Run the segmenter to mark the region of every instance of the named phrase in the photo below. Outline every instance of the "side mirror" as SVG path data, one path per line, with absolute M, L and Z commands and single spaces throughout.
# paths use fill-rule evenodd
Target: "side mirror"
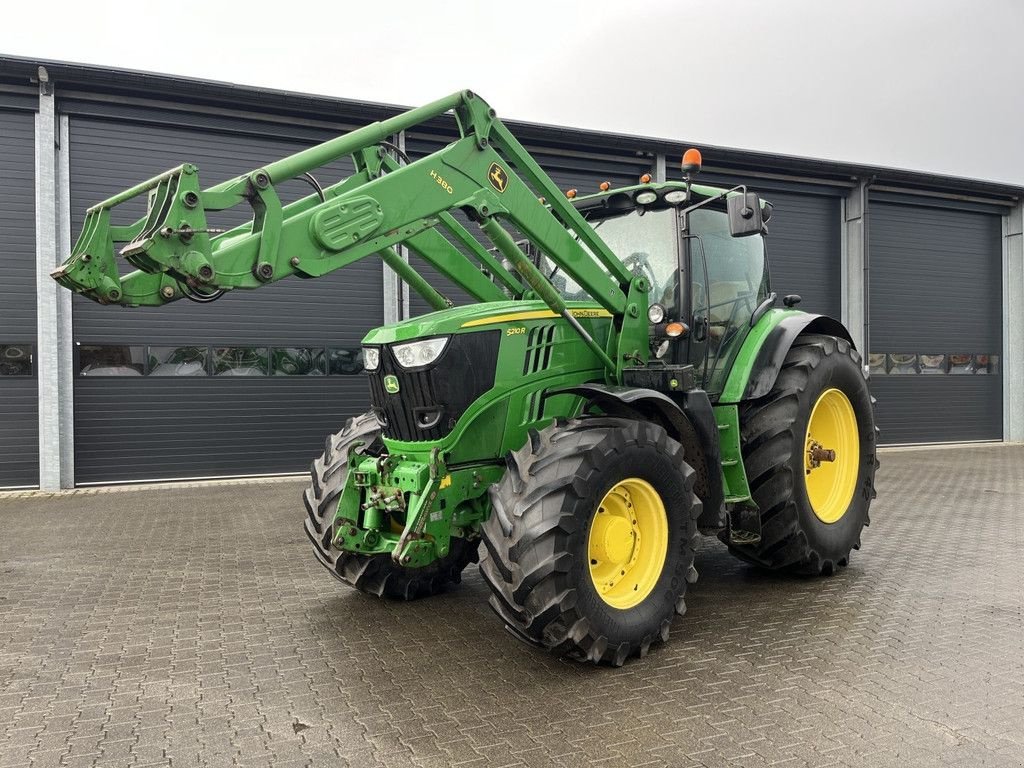
M 728 197 L 726 201 L 730 232 L 732 237 L 743 237 L 758 234 L 762 231 L 763 221 L 761 205 L 758 195 L 752 191 Z

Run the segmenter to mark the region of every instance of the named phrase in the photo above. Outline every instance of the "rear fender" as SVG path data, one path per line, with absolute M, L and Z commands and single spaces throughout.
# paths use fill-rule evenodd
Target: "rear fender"
M 717 530 L 725 526 L 724 493 L 720 464 L 719 434 L 716 419 L 707 393 L 699 389 L 676 393 L 672 397 L 656 390 L 594 383 L 548 390 L 544 398 L 560 394 L 572 394 L 582 397 L 586 402 L 584 410 L 591 406 L 599 408 L 605 414 L 652 421 L 664 427 L 669 434 L 683 445 L 685 458 L 697 474 L 695 490 L 703 505 L 703 510 L 697 525 L 702 531 Z
M 731 374 L 721 402 L 734 402 L 735 392 L 742 391 L 738 400 L 751 400 L 767 395 L 773 387 L 788 353 L 798 336 L 807 333 L 829 335 L 844 339 L 853 346 L 852 337 L 842 323 L 829 316 L 795 312 L 788 313 L 768 332 L 749 365 L 749 371 L 735 370 Z M 741 382 L 742 390 L 732 381 L 734 375 L 746 375 L 745 383 Z M 725 393 L 731 394 L 728 401 Z

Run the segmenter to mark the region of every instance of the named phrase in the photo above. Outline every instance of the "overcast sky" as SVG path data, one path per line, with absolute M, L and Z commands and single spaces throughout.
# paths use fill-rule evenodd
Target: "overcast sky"
M 1024 0 L 566 0 L 491 2 L 395 0 L 368 3 L 252 0 L 246 3 L 181 0 L 169 3 L 63 0 L 47 4 L 9 3 L 0 30 L 0 53 L 106 65 L 383 102 L 416 105 L 465 87 L 478 91 L 503 117 L 680 140 L 1024 183 Z

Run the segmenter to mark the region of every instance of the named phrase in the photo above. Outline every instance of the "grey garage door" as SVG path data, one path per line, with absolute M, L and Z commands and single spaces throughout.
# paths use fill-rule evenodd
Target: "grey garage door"
M 841 311 L 841 197 L 807 185 L 709 173 L 700 175 L 698 181 L 716 186 L 730 187 L 744 183 L 774 205 L 768 226 L 767 249 L 772 290 L 779 294 L 779 301 L 788 294 L 799 294 L 802 299 L 799 308 L 808 312 L 825 314 L 839 319 Z M 668 179 L 681 180 L 681 172 L 676 164 L 668 167 Z
M 0 257 L 0 271 L 4 276 L 0 289 L 0 487 L 34 486 L 38 484 L 38 427 L 37 386 L 33 364 L 33 352 L 36 334 L 34 177 L 34 115 L 29 112 L 0 111 Z
M 256 291 L 231 293 L 209 306 L 183 301 L 159 308 L 126 309 L 99 305 L 76 297 L 73 310 L 76 347 L 75 412 L 76 477 L 79 483 L 274 473 L 303 470 L 322 447 L 325 435 L 368 407 L 368 391 L 357 354 L 363 334 L 383 321 L 381 262 L 369 259 L 325 278 L 306 281 L 290 278 Z M 72 116 L 70 157 L 73 235 L 77 235 L 87 206 L 181 161 L 197 162 L 205 187 L 300 149 L 325 136 L 298 140 L 246 133 L 182 128 Z M 322 183 L 334 182 L 348 170 L 341 163 L 318 174 Z M 285 202 L 311 191 L 298 181 L 288 183 Z M 249 217 L 241 213 L 210 225 L 236 224 Z
M 788 294 L 798 294 L 803 298 L 799 308 L 809 312 L 820 313 L 839 318 L 841 310 L 841 284 L 840 201 L 838 197 L 775 191 L 764 191 L 764 197 L 773 203 L 773 214 L 768 224 L 769 234 L 767 242 L 772 290 L 778 293 L 780 299 Z
M 1001 216 L 982 210 L 957 210 L 873 199 L 869 210 L 870 278 L 870 337 L 872 390 L 878 400 L 876 414 L 884 443 L 895 444 L 1001 439 L 1002 434 L 1001 335 Z

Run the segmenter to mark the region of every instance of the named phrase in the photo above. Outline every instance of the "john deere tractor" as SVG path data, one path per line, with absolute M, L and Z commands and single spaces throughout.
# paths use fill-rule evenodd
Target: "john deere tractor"
M 876 431 L 861 358 L 840 321 L 794 309 L 799 297 L 787 296 L 781 309 L 770 286 L 764 241 L 772 207 L 743 185 L 728 190 L 698 184 L 699 152 L 684 155 L 685 182 L 640 183 L 585 196 L 562 193 L 480 97 L 465 90 L 421 108 L 377 122 L 204 190 L 196 166 L 185 163 L 90 208 L 71 258 L 52 274 L 60 284 L 101 303 L 129 306 L 159 305 L 183 298 L 209 303 L 230 290 L 253 289 L 286 278 L 318 278 L 367 257 L 380 257 L 436 311 L 369 331 L 362 344 L 371 408 L 328 437 L 305 494 L 305 528 L 319 562 L 347 586 L 382 597 L 410 599 L 439 593 L 479 558 L 495 612 L 517 637 L 557 653 L 617 665 L 667 638 L 674 615 L 684 613 L 698 534 L 717 535 L 736 557 L 770 570 L 829 575 L 857 549 L 874 492 Z M 395 134 L 453 111 L 460 139 L 413 162 L 391 143 Z M 410 252 L 460 287 L 474 302 L 455 307 L 409 263 Z M 207 214 L 243 204 L 253 210 L 251 222 L 222 233 L 208 227 Z M 344 155 L 356 166 L 350 177 L 324 187 L 309 173 Z M 147 199 L 147 215 L 131 224 L 111 221 L 117 206 L 140 195 Z M 284 205 L 277 185 L 301 175 L 312 181 L 314 193 Z

